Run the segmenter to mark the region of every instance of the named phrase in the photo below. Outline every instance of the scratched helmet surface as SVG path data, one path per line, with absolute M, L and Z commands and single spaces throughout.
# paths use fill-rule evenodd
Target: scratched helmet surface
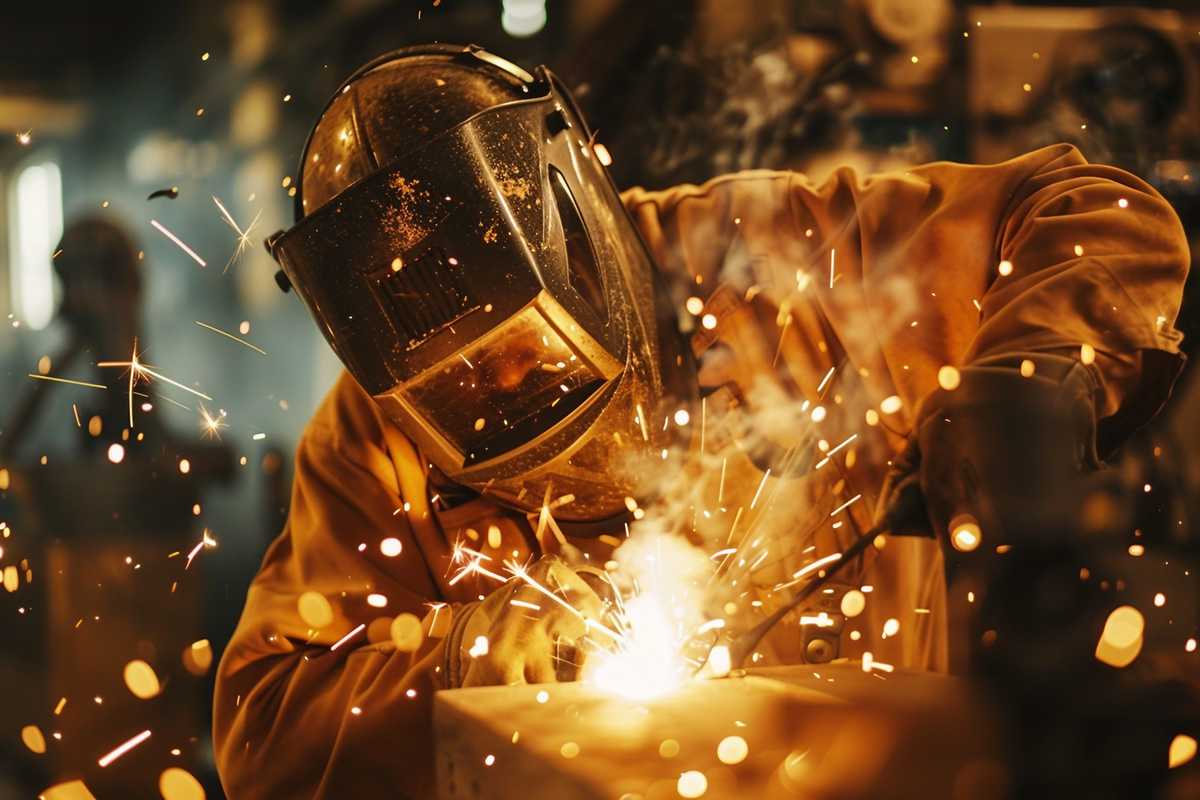
M 558 501 L 557 517 L 589 522 L 616 517 L 625 510 L 625 496 L 637 495 L 659 450 L 666 444 L 661 415 L 694 399 L 694 379 L 657 273 L 606 171 L 593 152 L 588 129 L 570 96 L 551 72 L 542 66 L 530 73 L 477 47 L 431 45 L 396 51 L 361 68 L 336 92 L 304 147 L 296 197 L 296 225 L 268 240 L 270 249 L 346 368 L 429 460 L 450 478 L 509 505 L 532 512 L 549 497 Z

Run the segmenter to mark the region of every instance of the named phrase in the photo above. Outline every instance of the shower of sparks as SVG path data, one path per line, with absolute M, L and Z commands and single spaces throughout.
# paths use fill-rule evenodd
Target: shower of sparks
M 199 391 L 173 380 L 159 373 L 139 359 L 135 338 L 130 361 L 112 361 L 98 362 L 97 366 L 102 368 L 115 367 L 124 367 L 129 369 L 128 393 L 129 419 L 130 428 L 134 427 L 133 405 L 134 388 L 139 382 L 153 378 L 164 382 L 211 402 L 213 398 Z
M 603 633 L 615 642 L 621 643 L 625 637 L 600 622 L 589 618 L 564 599 L 529 575 L 526 566 L 513 561 L 506 561 L 504 565 L 510 574 L 510 578 L 482 566 L 482 559 L 476 558 L 463 567 L 451 580 L 455 583 L 467 574 L 477 574 L 502 583 L 507 582 L 511 577 L 519 580 L 548 598 L 584 622 L 586 628 Z
M 213 194 L 212 199 L 220 211 L 224 220 L 238 235 L 237 246 L 223 270 L 223 275 L 229 268 L 251 244 L 250 233 L 258 222 L 262 213 L 261 208 L 245 230 L 241 229 L 230 213 L 217 197 Z
M 35 379 L 62 383 L 86 387 L 88 388 L 105 389 L 109 387 L 99 384 L 45 375 L 30 373 L 28 377 Z
M 165 236 L 173 242 L 194 260 L 202 267 L 207 267 L 206 262 L 191 248 L 168 229 L 156 220 L 151 219 L 150 223 Z
M 147 729 L 128 740 L 98 760 L 98 764 L 103 769 L 132 749 L 136 747 L 151 736 L 151 731 Z
M 224 336 L 249 348 L 263 355 L 267 355 L 266 351 L 261 348 L 246 341 L 237 336 L 206 323 L 198 321 L 194 323 L 201 327 Z

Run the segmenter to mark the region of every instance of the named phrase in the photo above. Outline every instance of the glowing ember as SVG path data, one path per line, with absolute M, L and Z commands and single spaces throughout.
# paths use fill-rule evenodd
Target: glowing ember
M 1125 605 L 1114 609 L 1107 618 L 1099 641 L 1095 650 L 1095 657 L 1101 662 L 1121 669 L 1133 662 L 1140 652 L 1143 643 L 1144 625 L 1144 617 L 1135 607 Z
M 849 590 L 843 597 L 840 604 L 841 613 L 848 618 L 853 618 L 858 616 L 865 610 L 866 598 L 864 594 L 858 590 Z
M 952 535 L 951 540 L 953 547 L 960 552 L 971 552 L 978 548 L 982 541 L 982 532 L 979 523 L 967 514 L 955 519 L 951 524 Z
M 29 750 L 36 754 L 44 754 L 46 751 L 46 744 L 44 736 L 40 728 L 34 725 L 27 725 L 21 729 L 21 737 L 22 741 Z
M 719 743 L 717 750 L 718 759 L 723 763 L 730 765 L 741 763 L 748 756 L 749 750 L 747 742 L 741 736 L 728 736 Z
M 157 675 L 151 666 L 143 660 L 135 660 L 130 662 L 125 666 L 123 675 L 126 686 L 132 694 L 140 699 L 150 699 L 158 695 L 161 689 Z
M 380 543 L 380 550 L 383 555 L 387 557 L 397 557 L 402 551 L 402 544 L 399 539 L 392 537 L 384 538 Z
M 85 784 L 79 780 L 73 780 L 54 785 L 42 791 L 38 796 L 39 800 L 96 800 L 95 796 L 90 792 Z
M 939 385 L 943 390 L 951 391 L 955 389 L 960 385 L 961 379 L 959 371 L 954 366 L 946 365 L 939 369 L 937 376 Z
M 205 792 L 198 780 L 187 771 L 177 767 L 170 767 L 162 772 L 159 781 L 159 790 L 164 800 L 205 800 Z
M 1185 734 L 1177 734 L 1169 745 L 1168 762 L 1170 768 L 1176 768 L 1189 762 L 1195 757 L 1197 750 L 1197 740 Z
M 314 629 L 322 629 L 333 622 L 333 610 L 328 600 L 320 593 L 309 591 L 301 594 L 297 601 L 298 613 L 306 625 Z
M 419 648 L 423 640 L 423 631 L 421 621 L 412 613 L 402 613 L 393 620 L 390 627 L 390 636 L 398 651 L 405 652 L 414 652 Z

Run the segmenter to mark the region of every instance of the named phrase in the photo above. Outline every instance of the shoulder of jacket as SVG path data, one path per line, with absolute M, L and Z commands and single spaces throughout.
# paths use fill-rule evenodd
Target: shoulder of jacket
M 376 403 L 359 385 L 349 373 L 343 370 L 338 379 L 326 394 L 303 431 L 300 443 L 301 448 L 331 448 L 344 451 L 358 451 L 373 444 L 383 446 L 382 420 Z
M 676 202 L 692 198 L 701 198 L 732 185 L 743 184 L 761 184 L 776 181 L 789 181 L 797 174 L 791 171 L 756 169 L 723 174 L 709 179 L 700 185 L 685 183 L 658 190 L 648 190 L 638 185 L 622 191 L 622 197 L 626 204 L 633 208 L 648 204 L 658 204 L 661 198 L 669 196 Z

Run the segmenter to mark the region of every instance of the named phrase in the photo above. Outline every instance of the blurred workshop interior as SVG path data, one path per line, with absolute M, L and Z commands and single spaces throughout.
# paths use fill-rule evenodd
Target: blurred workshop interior
M 306 422 L 342 369 L 294 296 L 281 292 L 263 238 L 291 224 L 296 160 L 312 122 L 345 75 L 377 53 L 427 41 L 479 44 L 525 66 L 549 64 L 571 88 L 612 159 L 611 172 L 619 187 L 663 188 L 745 168 L 794 169 L 820 180 L 845 164 L 867 173 L 938 160 L 993 163 L 1053 142 L 1073 142 L 1086 156 L 1142 175 L 1172 203 L 1200 252 L 1200 9 L 1191 2 L 962 3 L 951 0 L 294 0 L 171 2 L 10 3 L 0 31 L 0 397 L 0 706 L 0 800 L 30 797 L 66 774 L 84 773 L 99 798 L 157 796 L 136 757 L 97 772 L 95 757 L 145 729 L 216 797 L 221 797 L 209 738 L 213 673 L 264 550 L 286 518 L 293 450 Z M 1200 402 L 1200 374 L 1189 370 L 1166 413 L 1128 447 L 1124 458 L 1149 485 L 1141 513 L 1164 522 L 1152 534 L 1195 550 L 1200 462 L 1200 416 L 1181 411 Z M 1191 280 L 1179 325 L 1189 351 L 1200 334 L 1200 302 Z M 134 660 L 158 666 L 147 678 L 127 671 Z

